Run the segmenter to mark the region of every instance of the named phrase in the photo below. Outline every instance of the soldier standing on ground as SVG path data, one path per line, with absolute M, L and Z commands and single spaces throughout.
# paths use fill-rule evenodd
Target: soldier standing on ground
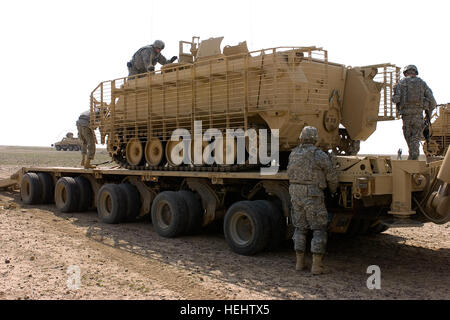
M 82 159 L 81 166 L 87 169 L 92 168 L 96 167 L 90 163 L 94 159 L 96 148 L 96 140 L 95 135 L 93 131 L 90 127 L 90 109 L 81 114 L 77 122 L 76 123 L 78 131 L 78 136 L 82 143 L 81 154 L 82 152 Z
M 290 183 L 289 191 L 292 205 L 292 220 L 295 227 L 295 232 L 293 237 L 297 260 L 296 266 L 296 270 L 303 270 L 305 267 L 306 236 L 309 230 L 313 230 L 313 237 L 311 243 L 311 251 L 313 254 L 313 261 L 311 270 L 312 274 L 320 274 L 324 273 L 324 269 L 322 260 L 326 250 L 327 236 L 328 214 L 325 206 L 323 190 L 328 186 L 332 193 L 336 192 L 338 184 L 338 179 L 337 172 L 329 156 L 315 145 L 318 140 L 318 133 L 315 127 L 307 126 L 302 131 L 300 137 L 300 145 L 291 152 L 288 165 L 287 172 Z
M 397 160 L 402 160 L 402 150 L 400 147 L 398 150 Z
M 402 118 L 403 122 L 403 133 L 408 146 L 409 152 L 408 160 L 417 160 L 419 156 L 419 150 L 420 142 L 423 137 L 424 123 L 423 112 L 424 110 L 429 117 L 436 106 L 436 102 L 433 95 L 432 91 L 422 79 L 418 77 L 418 70 L 416 66 L 412 65 L 408 65 L 404 69 L 403 73 L 405 77 L 398 84 L 394 90 L 392 101 L 397 104 L 398 111 Z
M 154 72 L 156 63 L 163 65 L 174 62 L 177 58 L 177 56 L 173 56 L 170 60 L 167 60 L 161 53 L 165 46 L 164 42 L 160 40 L 156 40 L 152 45 L 146 46 L 139 49 L 133 56 L 131 60 L 127 64 L 129 72 L 128 76 L 132 76 L 138 74 L 149 72 Z

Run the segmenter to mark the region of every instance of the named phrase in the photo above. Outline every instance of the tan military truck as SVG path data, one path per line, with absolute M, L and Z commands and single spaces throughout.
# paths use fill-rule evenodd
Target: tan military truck
M 430 157 L 435 156 L 444 156 L 448 149 L 450 142 L 450 103 L 438 105 L 435 111 L 431 116 L 431 125 L 429 129 L 429 135 L 428 139 L 424 142 L 423 149 L 425 154 Z
M 81 149 L 82 143 L 80 139 L 74 136 L 72 132 L 68 132 L 65 137 L 64 137 L 59 141 L 51 145 L 54 146 L 57 152 L 58 151 L 62 151 L 60 150 L 67 151 L 80 151 Z
M 105 223 L 119 223 L 150 215 L 154 230 L 160 235 L 168 238 L 195 233 L 214 222 L 222 223 L 226 241 L 234 252 L 247 255 L 274 248 L 283 240 L 292 237 L 291 207 L 288 180 L 283 159 L 298 142 L 298 136 L 305 124 L 316 126 L 320 134 L 319 145 L 325 150 L 332 150 L 339 155 L 334 158 L 339 177 L 339 187 L 336 197 L 326 193 L 326 205 L 329 212 L 329 232 L 351 235 L 383 232 L 387 227 L 421 226 L 427 222 L 442 224 L 450 220 L 450 154 L 438 161 L 396 160 L 383 156 L 355 156 L 357 141 L 367 139 L 376 129 L 377 121 L 396 119 L 396 110 L 391 101 L 392 89 L 399 77 L 399 69 L 389 63 L 363 67 L 350 67 L 328 61 L 326 50 L 314 47 L 282 47 L 249 52 L 245 43 L 220 49 L 221 37 L 200 42 L 197 37 L 190 42 L 181 42 L 179 63 L 165 66 L 159 71 L 100 83 L 91 95 L 91 127 L 100 129 L 102 143 L 106 142 L 111 155 L 123 167 L 89 169 L 58 167 L 25 167 L 6 180 L 0 181 L 0 187 L 20 185 L 21 198 L 27 204 L 55 203 L 61 212 L 83 211 L 96 208 L 99 220 Z M 195 122 L 202 120 L 204 129 L 278 129 L 281 155 L 279 163 L 271 162 L 279 171 L 271 175 L 262 174 L 262 168 L 232 163 L 176 163 L 181 154 L 174 152 L 178 146 L 170 137 L 177 128 L 195 131 Z M 225 153 L 238 149 L 243 145 L 230 148 Z M 207 150 L 211 143 L 199 146 Z M 189 52 L 184 51 L 185 46 L 191 47 Z M 251 143 L 244 147 L 251 151 Z

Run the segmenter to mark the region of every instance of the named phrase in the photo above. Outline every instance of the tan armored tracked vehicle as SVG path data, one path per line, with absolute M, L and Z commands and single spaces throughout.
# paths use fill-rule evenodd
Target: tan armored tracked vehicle
M 423 148 L 424 152 L 427 156 L 444 156 L 448 149 L 450 142 L 450 103 L 438 105 L 435 113 L 431 117 L 430 136 L 428 140 L 424 142 Z
M 77 138 L 75 138 L 72 132 L 68 132 L 64 138 L 60 141 L 53 144 L 52 143 L 52 147 L 54 146 L 57 151 L 62 151 L 60 150 L 67 151 L 77 151 L 81 150 L 82 142 Z
M 392 89 L 399 78 L 399 68 L 389 64 L 384 64 L 360 67 L 349 67 L 328 61 L 327 51 L 314 47 L 280 47 L 249 52 L 245 42 L 235 46 L 226 46 L 221 50 L 220 45 L 223 38 L 212 38 L 201 42 L 195 36 L 191 42 L 180 41 L 179 63 L 166 65 L 159 71 L 100 83 L 91 95 L 91 112 L 100 110 L 101 117 L 92 118 L 91 126 L 100 128 L 102 144 L 107 140 L 108 150 L 116 161 L 128 168 L 138 169 L 163 167 L 167 163 L 173 168 L 177 162 L 173 157 L 173 149 L 177 143 L 169 140 L 174 129 L 181 128 L 194 132 L 194 121 L 202 121 L 203 131 L 210 128 L 217 128 L 223 132 L 227 129 L 279 129 L 280 161 L 282 168 L 286 165 L 288 154 L 297 143 L 299 134 L 305 125 L 318 127 L 320 139 L 319 144 L 325 150 L 331 149 L 342 155 L 353 155 L 359 151 L 359 141 L 367 139 L 376 129 L 377 121 L 392 120 L 396 117 L 395 105 L 391 103 Z M 224 152 L 233 152 L 237 146 L 232 146 Z M 190 47 L 189 52 L 183 52 L 186 46 Z

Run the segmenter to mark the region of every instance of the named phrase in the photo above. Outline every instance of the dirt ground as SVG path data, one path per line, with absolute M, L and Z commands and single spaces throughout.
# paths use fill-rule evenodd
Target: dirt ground
M 108 225 L 99 222 L 95 212 L 67 214 L 58 213 L 54 205 L 28 206 L 21 204 L 18 191 L 0 191 L 0 299 L 450 299 L 450 223 L 443 225 L 426 224 L 423 228 L 410 228 L 392 229 L 376 236 L 364 236 L 353 239 L 330 238 L 325 262 L 331 268 L 331 273 L 320 276 L 312 276 L 307 272 L 294 272 L 295 255 L 291 245 L 287 245 L 275 252 L 267 252 L 251 257 L 237 255 L 230 251 L 219 229 L 210 228 L 199 235 L 170 239 L 161 238 L 155 233 L 150 222 L 146 221 L 116 225 Z M 5 178 L 23 165 L 37 165 L 40 160 L 22 155 L 23 160 L 14 162 L 14 150 L 0 146 L 0 178 Z M 381 270 L 381 290 L 369 290 L 366 285 L 369 265 L 378 265 Z M 80 289 L 69 288 L 67 282 L 73 275 L 67 272 L 71 265 L 80 269 Z M 72 161 L 78 162 L 79 154 L 74 152 Z

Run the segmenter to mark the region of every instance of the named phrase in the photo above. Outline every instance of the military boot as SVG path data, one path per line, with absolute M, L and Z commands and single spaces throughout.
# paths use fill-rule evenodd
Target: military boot
M 317 275 L 325 273 L 325 269 L 323 263 L 322 264 L 323 254 L 313 254 L 313 258 L 312 263 L 311 272 L 313 275 Z
M 84 167 L 86 159 L 86 157 L 87 156 L 83 155 L 82 156 L 81 166 Z
M 302 251 L 296 251 L 296 256 L 297 260 L 296 261 L 296 265 L 295 269 L 296 271 L 300 271 L 305 269 L 305 253 Z
M 88 159 L 85 161 L 84 168 L 87 169 L 91 169 L 96 167 L 96 166 L 91 164 L 90 161 L 92 160 Z

